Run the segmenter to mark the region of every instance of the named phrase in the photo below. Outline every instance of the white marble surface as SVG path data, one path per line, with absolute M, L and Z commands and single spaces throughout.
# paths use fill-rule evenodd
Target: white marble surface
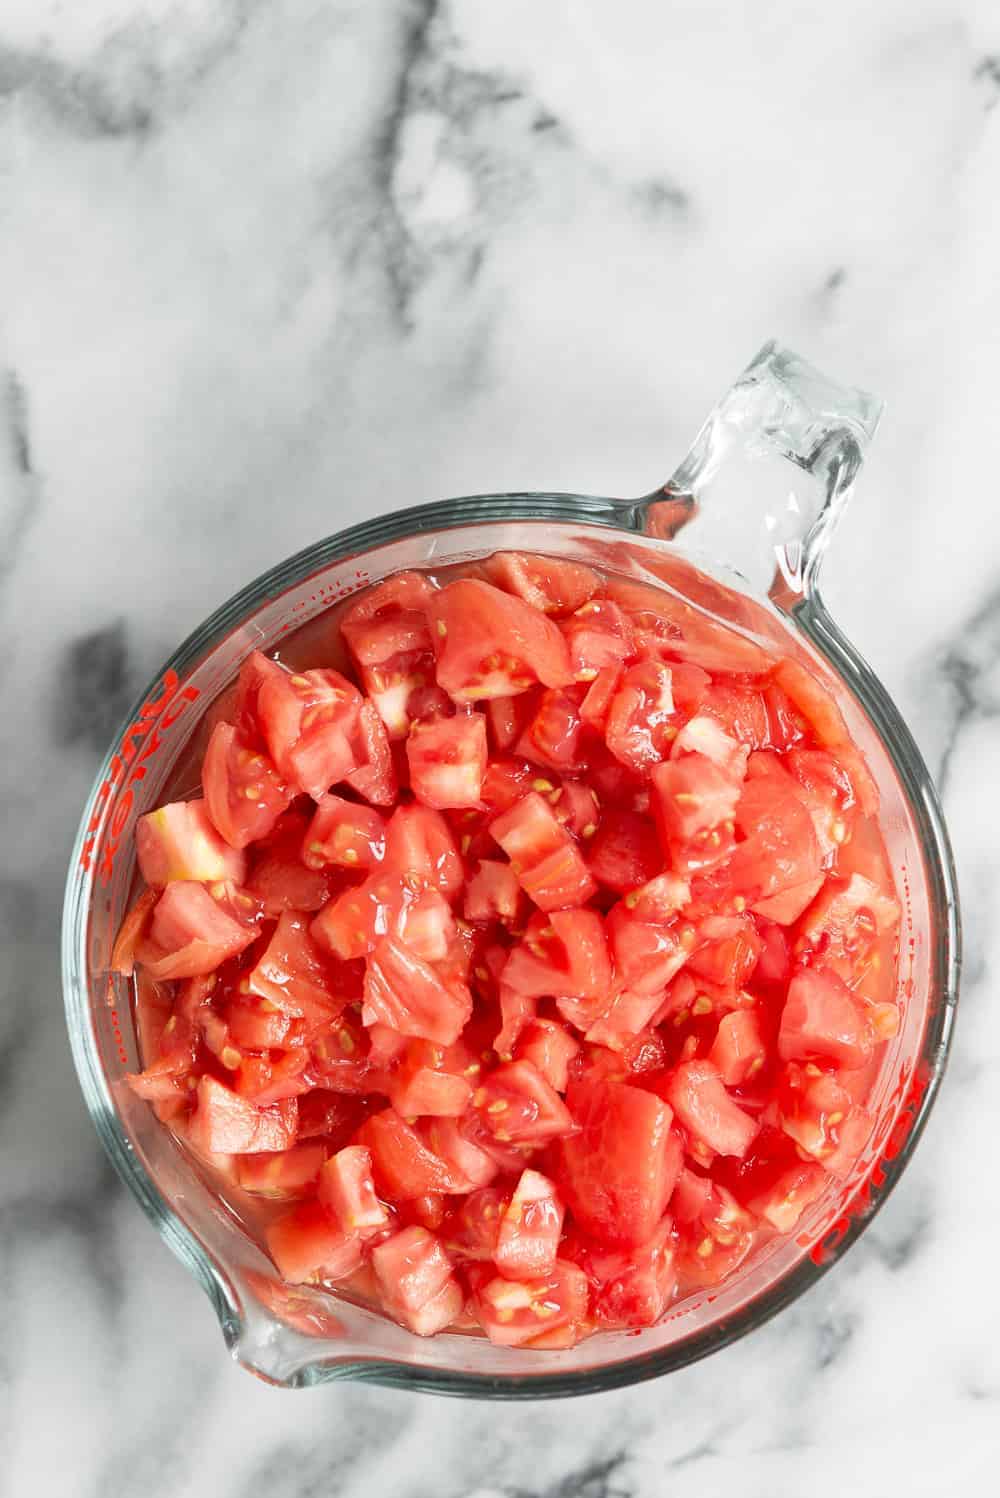
M 0 614 L 4 636 L 0 725 L 0 1243 L 5 1309 L 0 1355 L 0 1492 L 91 1498 L 334 1498 L 686 1498 L 706 1494 L 978 1497 L 994 1483 L 1000 1428 L 996 1133 L 1000 1118 L 998 714 L 1000 707 L 1000 419 L 1000 9 L 994 0 L 844 0 L 825 8 L 789 0 L 450 0 L 3 0 L 0 18 Z M 570 1403 L 501 1408 L 343 1386 L 298 1395 L 268 1390 L 229 1363 L 207 1304 L 109 1172 L 81 1105 L 64 1038 L 56 949 L 61 887 L 74 822 L 114 719 L 173 644 L 250 574 L 347 520 L 446 493 L 531 486 L 636 493 L 661 480 L 717 394 L 769 333 L 889 401 L 883 431 L 828 568 L 828 598 L 904 708 L 941 783 L 963 875 L 968 960 L 956 1051 L 937 1111 L 906 1178 L 875 1225 L 828 1278 L 763 1332 L 668 1381 Z

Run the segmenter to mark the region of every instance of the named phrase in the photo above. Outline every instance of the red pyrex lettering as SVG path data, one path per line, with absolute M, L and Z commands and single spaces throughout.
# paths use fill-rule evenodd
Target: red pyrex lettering
M 102 846 L 98 870 L 102 883 L 108 883 L 113 873 L 114 862 L 124 830 L 134 806 L 134 786 L 146 777 L 146 764 L 163 745 L 162 733 L 174 724 L 189 704 L 201 696 L 200 690 L 190 685 L 181 687 L 176 671 L 170 670 L 164 676 L 160 695 L 143 703 L 138 717 L 125 731 L 117 752 L 112 757 L 107 774 L 96 792 L 93 811 L 80 857 L 81 867 L 88 873 L 92 866 L 97 835 L 107 811 L 108 803 L 117 787 L 121 793 L 112 810 L 108 834 Z

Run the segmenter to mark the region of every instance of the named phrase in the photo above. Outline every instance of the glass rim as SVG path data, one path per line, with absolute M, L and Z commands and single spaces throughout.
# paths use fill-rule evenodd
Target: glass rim
M 784 617 L 805 635 L 860 704 L 889 757 L 915 825 L 934 919 L 930 983 L 931 1003 L 915 1068 L 922 1068 L 919 1095 L 912 1106 L 904 1100 L 897 1119 L 909 1108 L 907 1132 L 895 1154 L 872 1163 L 880 1179 L 863 1178 L 845 1212 L 847 1224 L 820 1260 L 807 1253 L 786 1274 L 731 1313 L 661 1348 L 588 1369 L 502 1375 L 449 1370 L 383 1357 L 318 1358 L 299 1366 L 283 1386 L 302 1387 L 348 1379 L 451 1395 L 513 1400 L 568 1396 L 620 1388 L 681 1369 L 726 1346 L 765 1323 L 824 1276 L 868 1226 L 891 1193 L 919 1141 L 943 1078 L 954 1027 L 961 960 L 961 933 L 954 859 L 938 796 L 919 749 L 889 695 L 860 654 L 840 632 L 815 587 Z M 239 1296 L 221 1267 L 167 1202 L 132 1148 L 99 1063 L 86 996 L 86 950 L 92 878 L 79 865 L 95 798 L 106 777 L 123 733 L 169 671 L 183 678 L 205 653 L 257 608 L 331 563 L 350 561 L 372 548 L 427 530 L 506 521 L 565 522 L 621 530 L 674 556 L 679 548 L 642 533 L 643 502 L 546 491 L 456 497 L 394 511 L 321 538 L 261 573 L 215 609 L 172 653 L 138 695 L 112 737 L 85 802 L 70 860 L 62 922 L 62 980 L 71 1051 L 86 1106 L 113 1166 L 170 1248 L 206 1291 L 231 1352 L 251 1373 L 267 1378 L 252 1362 L 239 1357 L 244 1320 Z M 864 1210 L 849 1216 L 852 1203 L 865 1191 Z

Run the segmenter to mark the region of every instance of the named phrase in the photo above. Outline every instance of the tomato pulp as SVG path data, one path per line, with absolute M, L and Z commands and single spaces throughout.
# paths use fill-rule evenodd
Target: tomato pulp
M 871 1085 L 900 1018 L 897 976 L 898 903 L 878 827 L 875 787 L 828 691 L 801 663 L 778 656 L 663 590 L 554 558 L 507 553 L 446 574 L 400 573 L 327 613 L 282 644 L 280 661 L 255 652 L 194 739 L 163 806 L 140 819 L 135 839 L 144 885 L 114 949 L 117 969 L 136 976 L 136 1018 L 144 1069 L 129 1080 L 167 1126 L 220 1175 L 284 1277 L 365 1297 L 416 1334 L 475 1328 L 503 1346 L 565 1348 L 597 1329 L 650 1326 L 678 1296 L 726 1281 L 764 1240 L 795 1231 L 802 1212 L 850 1169 L 872 1132 Z

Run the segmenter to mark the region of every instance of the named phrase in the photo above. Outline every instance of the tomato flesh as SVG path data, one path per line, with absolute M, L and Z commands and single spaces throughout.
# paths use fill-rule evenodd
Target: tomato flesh
M 282 663 L 254 651 L 169 780 L 163 805 L 139 817 L 134 845 L 144 886 L 119 928 L 110 965 L 133 982 L 142 1067 L 126 1081 L 219 1184 L 287 1282 L 347 1287 L 417 1335 L 477 1331 L 499 1346 L 558 1351 L 599 1330 L 634 1330 L 658 1323 L 676 1297 L 726 1284 L 773 1235 L 811 1234 L 837 1192 L 858 1179 L 876 1123 L 870 1099 L 909 999 L 897 983 L 901 912 L 878 822 L 876 784 L 850 736 L 828 678 L 722 619 L 749 620 L 753 609 L 674 555 L 649 560 L 649 582 L 557 557 L 509 552 L 441 572 L 391 575 L 281 640 Z

